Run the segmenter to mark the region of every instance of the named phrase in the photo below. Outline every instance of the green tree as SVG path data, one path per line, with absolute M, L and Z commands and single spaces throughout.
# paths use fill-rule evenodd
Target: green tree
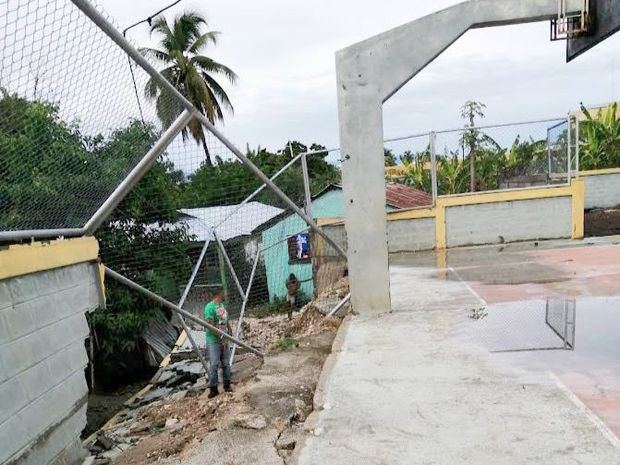
M 385 167 L 396 166 L 397 164 L 397 159 L 395 155 L 394 154 L 392 149 L 384 148 L 384 165 Z
M 189 177 L 189 181 L 184 187 L 184 201 L 187 207 L 200 207 L 239 204 L 263 183 L 240 162 L 235 159 L 223 161 L 214 167 L 202 166 Z M 307 161 L 311 193 L 316 194 L 331 183 L 340 183 L 341 176 L 338 168 L 326 160 L 328 152 L 320 152 L 326 148 L 318 144 L 313 144 L 309 147 L 297 141 L 291 141 L 281 150 L 274 153 L 260 147 L 253 149 L 247 148 L 246 156 L 270 178 L 293 158 L 303 152 L 318 152 L 307 156 Z M 279 188 L 298 205 L 303 205 L 304 193 L 301 166 L 299 161 L 291 166 L 275 180 Z M 268 189 L 264 189 L 255 199 L 261 202 L 287 209 L 286 204 Z
M 581 109 L 586 118 L 581 124 L 582 130 L 580 136 L 580 145 L 581 149 L 580 158 L 580 169 L 596 169 L 620 167 L 620 119 L 618 116 L 618 103 L 614 102 L 605 109 L 600 109 L 594 117 L 582 104 Z
M 227 94 L 215 77 L 219 75 L 223 76 L 233 85 L 237 80 L 236 74 L 228 67 L 203 54 L 209 44 L 217 45 L 218 31 L 203 31 L 203 26 L 207 25 L 206 19 L 198 13 L 186 12 L 176 17 L 171 26 L 164 17 L 156 18 L 151 27 L 151 33 L 157 33 L 160 37 L 160 49 L 142 48 L 141 53 L 148 57 L 152 57 L 165 66 L 160 73 L 203 114 L 213 123 L 224 119 L 223 108 L 233 112 L 233 107 Z M 182 111 L 182 107 L 168 91 L 151 78 L 147 83 L 145 91 L 148 98 L 156 101 L 157 114 L 166 129 Z M 206 163 L 211 166 L 213 162 L 210 157 L 203 126 L 195 117 L 182 132 L 184 141 L 188 136 L 188 131 L 198 144 L 202 144 L 206 157 Z
M 484 103 L 473 101 L 466 101 L 464 105 L 461 108 L 461 117 L 468 121 L 468 125 L 464 126 L 467 130 L 463 135 L 463 143 L 469 147 L 470 173 L 470 191 L 473 192 L 476 190 L 476 147 L 480 133 L 475 127 L 475 117 L 484 118 L 485 116 L 484 111 L 487 107 Z

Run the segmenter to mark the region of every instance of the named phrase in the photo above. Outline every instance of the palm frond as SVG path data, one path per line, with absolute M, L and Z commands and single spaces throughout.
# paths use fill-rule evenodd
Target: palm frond
M 234 109 L 232 104 L 226 92 L 215 79 L 206 73 L 202 73 L 202 77 L 206 82 L 208 86 L 219 102 L 232 113 L 234 113 Z
M 165 51 L 146 47 L 144 47 L 139 49 L 139 51 L 143 56 L 147 58 L 151 57 L 156 59 L 164 63 L 169 63 L 172 59 L 171 55 Z
M 177 16 L 174 21 L 173 32 L 175 39 L 175 43 L 180 50 L 187 51 L 194 42 L 201 36 L 201 29 L 202 25 L 207 25 L 206 19 L 198 13 L 189 11 Z
M 189 48 L 189 52 L 193 54 L 199 53 L 201 50 L 203 48 L 210 43 L 217 45 L 218 36 L 220 35 L 220 31 L 208 31 L 197 38 L 194 42 Z
M 207 74 L 212 73 L 216 73 L 225 75 L 231 84 L 236 84 L 238 77 L 230 68 L 208 57 L 200 55 L 198 55 L 191 58 L 190 62 Z

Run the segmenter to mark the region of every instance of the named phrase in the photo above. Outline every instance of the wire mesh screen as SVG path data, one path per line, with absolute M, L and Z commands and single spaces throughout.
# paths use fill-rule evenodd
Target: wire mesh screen
M 568 182 L 568 156 L 569 126 L 568 121 L 563 121 L 549 127 L 547 131 L 548 165 L 548 170 L 550 181 L 563 182 Z
M 389 139 L 384 142 L 384 148 L 386 179 L 386 208 L 390 210 L 428 206 L 432 205 L 433 180 L 431 174 L 432 162 L 430 148 L 430 135 L 424 135 Z
M 106 265 L 169 300 L 178 302 L 183 298 L 183 307 L 200 314 L 213 289 L 222 287 L 231 317 L 237 317 L 245 303 L 247 313 L 267 314 L 287 311 L 290 307 L 300 308 L 343 277 L 345 266 L 325 268 L 315 246 L 316 237 L 305 221 L 268 188 L 218 140 L 208 136 L 206 153 L 203 146 L 178 138 L 114 213 L 113 218 L 97 233 L 101 243 L 101 255 Z M 305 208 L 305 186 L 300 155 L 309 148 L 294 141 L 275 153 L 264 149 L 248 150 L 247 155 L 298 207 Z M 327 216 L 343 216 L 340 167 L 332 153 L 313 150 L 307 157 L 308 185 L 312 198 L 311 216 L 317 219 Z M 297 289 L 292 292 L 291 281 L 295 281 Z M 207 151 L 213 163 L 207 162 Z
M 563 349 L 573 350 L 575 342 L 575 333 L 576 313 L 575 300 L 557 299 L 522 301 L 514 303 L 498 304 L 488 307 L 485 312 L 472 316 L 474 320 L 475 338 L 493 352 L 510 352 Z
M 0 230 L 8 231 L 19 230 L 82 227 L 121 181 L 155 142 L 169 122 L 164 116 L 178 113 L 178 103 L 164 95 L 158 100 L 145 98 L 144 92 L 150 82 L 146 72 L 134 65 L 135 85 L 131 78 L 128 56 L 69 1 L 30 0 L 26 1 L 2 0 L 0 7 Z M 136 92 L 141 95 L 141 103 L 136 98 Z
M 558 124 L 564 121 L 558 120 L 463 129 L 459 130 L 438 132 L 436 138 L 438 191 L 440 195 L 480 191 L 549 185 L 560 182 L 566 182 L 566 178 L 558 178 L 557 174 L 565 173 L 567 169 L 561 170 L 560 165 L 567 166 L 567 154 L 561 152 L 562 129 Z M 554 158 L 550 167 L 550 154 Z

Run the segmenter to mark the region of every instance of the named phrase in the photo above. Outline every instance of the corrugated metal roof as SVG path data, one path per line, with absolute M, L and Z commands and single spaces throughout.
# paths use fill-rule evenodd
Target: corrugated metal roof
M 432 196 L 424 191 L 417 189 L 398 183 L 388 182 L 386 185 L 386 203 L 390 206 L 401 209 L 428 206 L 432 205 Z
M 221 240 L 225 241 L 240 236 L 250 235 L 255 228 L 281 213 L 282 209 L 259 202 L 249 202 L 241 206 L 237 205 L 184 209 L 179 210 L 187 217 L 180 219 L 176 224 L 186 224 L 189 229 L 188 233 L 195 236 L 197 241 L 214 240 L 211 230 L 216 227 L 216 231 Z

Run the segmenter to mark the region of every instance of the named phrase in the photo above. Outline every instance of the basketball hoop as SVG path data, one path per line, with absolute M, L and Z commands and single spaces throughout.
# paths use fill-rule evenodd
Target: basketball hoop
M 590 27 L 590 0 L 584 0 L 580 12 L 567 14 L 566 0 L 558 0 L 558 17 L 551 20 L 551 41 L 565 40 L 587 34 Z

